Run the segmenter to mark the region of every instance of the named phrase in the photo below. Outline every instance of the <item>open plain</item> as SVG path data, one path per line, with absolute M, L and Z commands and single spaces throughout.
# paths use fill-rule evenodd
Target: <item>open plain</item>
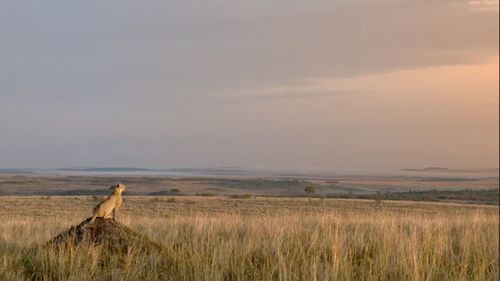
M 161 244 L 164 250 L 160 253 L 142 254 L 140 244 L 131 245 L 125 252 L 111 253 L 101 246 L 87 245 L 62 249 L 48 249 L 43 247 L 44 243 L 62 231 L 90 216 L 92 208 L 101 198 L 96 196 L 9 196 L 0 198 L 0 280 L 451 280 L 498 280 L 498 262 L 499 220 L 497 206 L 489 206 L 397 201 L 351 200 L 338 199 L 276 198 L 259 197 L 245 198 L 182 196 L 133 196 L 124 198 L 123 208 L 118 217 L 119 222 Z
M 127 185 L 126 196 L 227 196 L 262 196 L 285 197 L 299 197 L 308 196 L 303 190 L 309 186 L 315 187 L 313 196 L 329 198 L 373 199 L 378 193 L 386 199 L 412 200 L 499 205 L 498 189 L 499 185 L 498 175 L 494 176 L 471 177 L 462 175 L 416 176 L 341 176 L 327 178 L 321 177 L 303 177 L 295 178 L 291 177 L 211 176 L 199 176 L 193 177 L 165 176 L 69 175 L 45 174 L 0 174 L 0 196 L 80 196 L 84 195 L 93 196 L 102 196 L 108 193 L 107 186 L 120 182 Z

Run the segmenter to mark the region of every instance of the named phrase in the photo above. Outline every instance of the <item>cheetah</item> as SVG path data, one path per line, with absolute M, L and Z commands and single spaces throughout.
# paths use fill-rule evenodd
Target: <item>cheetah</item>
M 119 209 L 122 203 L 122 198 L 121 193 L 126 190 L 126 186 L 122 184 L 118 184 L 110 187 L 111 190 L 113 190 L 112 194 L 110 195 L 96 206 L 93 211 L 93 215 L 90 221 L 90 223 L 94 222 L 96 218 L 102 218 L 107 219 L 112 218 L 114 222 L 116 219 L 116 213 Z

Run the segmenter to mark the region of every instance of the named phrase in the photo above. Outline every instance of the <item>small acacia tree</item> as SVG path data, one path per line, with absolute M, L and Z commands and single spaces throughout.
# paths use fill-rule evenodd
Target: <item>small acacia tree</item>
M 309 194 L 309 200 L 311 200 L 312 194 L 314 194 L 316 190 L 314 186 L 312 185 L 307 185 L 309 186 L 305 187 L 304 191 Z
M 383 196 L 381 192 L 379 191 L 377 191 L 375 196 L 374 199 L 377 204 L 382 204 L 383 202 Z

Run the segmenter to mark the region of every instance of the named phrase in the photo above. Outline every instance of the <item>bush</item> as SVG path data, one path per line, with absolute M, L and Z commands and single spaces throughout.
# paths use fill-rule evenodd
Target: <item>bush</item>
M 229 198 L 238 199 L 249 199 L 255 197 L 251 194 L 248 193 L 244 194 L 238 194 L 230 195 Z
M 202 193 L 197 193 L 194 195 L 199 196 L 210 197 L 217 196 L 217 193 L 213 193 L 206 192 Z

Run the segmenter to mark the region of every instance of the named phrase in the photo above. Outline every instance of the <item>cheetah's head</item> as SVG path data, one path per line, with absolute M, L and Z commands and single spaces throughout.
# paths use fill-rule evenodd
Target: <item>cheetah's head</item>
M 126 187 L 124 184 L 118 183 L 120 184 L 112 185 L 110 188 L 111 190 L 120 192 L 120 193 L 124 191 L 125 191 Z

